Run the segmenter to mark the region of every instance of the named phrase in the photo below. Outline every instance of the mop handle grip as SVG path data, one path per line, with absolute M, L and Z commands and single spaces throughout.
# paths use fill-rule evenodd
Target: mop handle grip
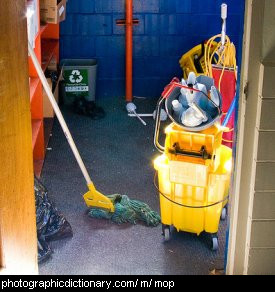
M 228 8 L 227 4 L 223 3 L 221 6 L 221 18 L 224 20 L 228 19 L 227 18 L 227 6 Z
M 221 41 L 223 47 L 225 45 L 226 37 L 226 28 L 227 12 L 227 3 L 226 5 L 225 3 L 221 5 L 221 17 L 223 22 L 222 24 Z
M 32 48 L 30 43 L 28 41 L 28 51 L 33 63 L 36 70 L 42 83 L 42 84 L 51 104 L 58 119 L 63 130 L 65 136 L 77 161 L 80 168 L 83 174 L 88 185 L 92 183 L 91 179 L 89 175 L 82 159 L 76 146 L 71 134 L 62 114 L 56 101 L 42 69 L 38 60 Z

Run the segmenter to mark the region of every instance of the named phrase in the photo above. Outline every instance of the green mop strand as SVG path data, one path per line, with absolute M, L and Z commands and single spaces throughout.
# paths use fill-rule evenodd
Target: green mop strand
M 146 222 L 147 226 L 151 226 L 155 227 L 159 225 L 161 219 L 158 213 L 154 211 L 145 203 L 135 200 L 131 200 L 127 195 L 120 195 L 119 194 L 115 195 L 107 196 L 113 203 L 115 207 L 115 211 L 114 213 L 101 209 L 95 208 L 91 208 L 89 212 L 89 216 L 93 218 L 110 220 L 118 224 L 128 223 L 135 224 L 139 221 Z

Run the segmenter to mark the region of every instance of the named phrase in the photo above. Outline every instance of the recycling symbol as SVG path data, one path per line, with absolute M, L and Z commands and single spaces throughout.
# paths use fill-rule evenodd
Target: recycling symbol
M 78 70 L 73 70 L 69 78 L 70 82 L 74 84 L 77 83 L 81 83 L 83 79 L 83 76 L 82 76 L 80 71 Z

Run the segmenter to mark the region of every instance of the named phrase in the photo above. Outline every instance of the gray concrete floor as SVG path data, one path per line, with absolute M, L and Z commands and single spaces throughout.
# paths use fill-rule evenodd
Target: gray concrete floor
M 55 121 L 53 133 L 49 146 L 52 150 L 48 151 L 42 175 L 42 181 L 48 189 L 50 197 L 72 226 L 74 234 L 73 238 L 58 241 L 49 243 L 55 252 L 48 261 L 40 265 L 40 274 L 45 275 L 91 275 L 113 274 L 120 275 L 132 274 L 139 275 L 205 275 L 215 268 L 223 268 L 226 222 L 220 223 L 219 238 L 219 250 L 215 252 L 211 251 L 207 245 L 208 237 L 205 233 L 198 237 L 192 234 L 173 232 L 172 240 L 164 244 L 161 232 L 161 226 L 154 228 L 150 228 L 143 225 L 116 225 L 109 221 L 92 219 L 87 216 L 87 209 L 81 196 L 87 191 L 85 182 L 57 121 Z M 127 195 L 131 198 L 144 201 L 159 212 L 159 200 L 157 192 L 153 184 L 154 172 L 152 161 L 158 154 L 153 145 L 154 120 L 146 119 L 148 126 L 144 127 L 138 120 L 130 118 L 126 114 L 124 100 L 101 100 L 99 105 L 103 106 L 107 114 L 105 119 L 96 121 L 89 118 L 76 115 L 66 108 L 64 114 L 91 176 L 98 189 L 105 194 L 119 193 Z M 140 112 L 152 113 L 156 104 L 156 100 L 147 99 L 135 101 Z

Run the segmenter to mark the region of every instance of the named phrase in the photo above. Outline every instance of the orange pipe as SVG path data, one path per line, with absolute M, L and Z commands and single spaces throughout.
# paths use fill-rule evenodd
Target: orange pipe
M 126 101 L 128 102 L 132 102 L 133 98 L 133 0 L 126 0 Z

